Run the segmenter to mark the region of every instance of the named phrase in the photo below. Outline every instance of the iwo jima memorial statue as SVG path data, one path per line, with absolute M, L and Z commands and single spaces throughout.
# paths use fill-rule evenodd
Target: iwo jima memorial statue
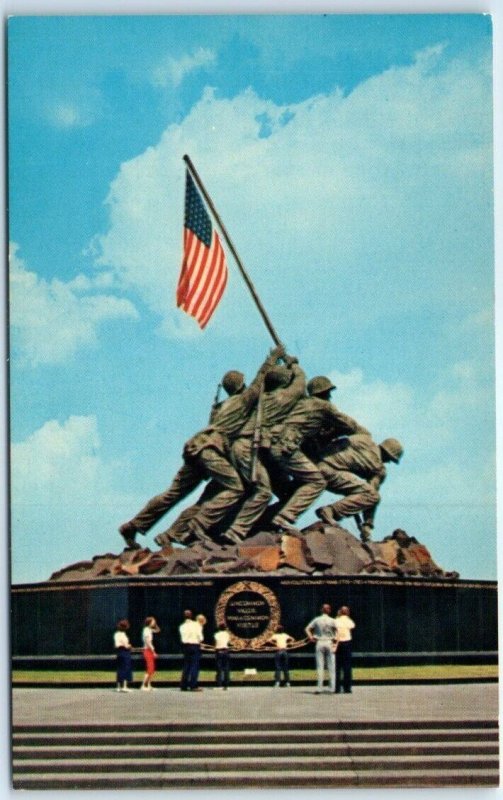
M 370 431 L 330 402 L 335 386 L 324 374 L 307 378 L 297 359 L 286 351 L 262 305 L 227 232 L 190 158 L 183 156 L 187 166 L 183 262 L 177 290 L 177 305 L 205 328 L 226 287 L 227 275 L 225 252 L 209 215 L 209 208 L 246 283 L 275 345 L 248 386 L 242 373 L 235 368 L 224 373 L 207 423 L 183 445 L 180 467 L 169 487 L 118 527 L 124 549 L 118 554 L 108 553 L 59 570 L 45 583 L 13 588 L 13 663 L 43 662 L 43 656 L 75 657 L 85 654 L 97 664 L 110 654 L 111 633 L 120 617 L 131 620 L 131 639 L 139 641 L 142 622 L 148 614 L 163 622 L 157 640 L 161 668 L 170 664 L 180 650 L 178 629 L 185 608 L 193 608 L 207 616 L 206 641 L 213 641 L 213 633 L 223 621 L 229 630 L 239 666 L 258 664 L 279 622 L 295 639 L 296 656 L 300 663 L 313 657 L 303 629 L 324 602 L 350 606 L 357 623 L 355 663 L 430 663 L 434 661 L 496 661 L 496 583 L 466 580 L 438 566 L 425 546 L 399 527 L 378 541 L 373 530 L 388 465 L 398 465 L 403 454 L 402 444 L 392 436 L 376 443 Z M 169 510 L 180 505 L 197 487 L 203 490 L 196 502 L 184 508 L 168 529 L 153 538 L 159 549 L 152 550 L 142 539 Z M 300 530 L 295 526 L 300 515 L 312 506 L 319 520 Z M 318 504 L 324 491 L 334 493 L 332 504 Z M 473 637 L 468 619 L 477 620 L 477 642 Z M 71 606 L 73 625 L 63 624 Z

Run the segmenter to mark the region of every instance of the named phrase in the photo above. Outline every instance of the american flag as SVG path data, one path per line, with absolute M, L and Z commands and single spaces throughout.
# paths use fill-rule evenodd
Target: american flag
M 177 306 L 195 318 L 201 328 L 206 326 L 223 294 L 227 281 L 228 275 L 224 251 L 217 233 L 213 228 L 210 218 L 192 177 L 187 170 L 186 182 L 184 232 L 184 249 L 182 266 L 177 289 Z

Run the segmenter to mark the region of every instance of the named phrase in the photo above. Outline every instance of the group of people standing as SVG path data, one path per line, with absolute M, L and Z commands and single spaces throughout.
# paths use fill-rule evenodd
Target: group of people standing
M 331 616 L 331 605 L 324 604 L 319 615 L 306 626 L 305 631 L 309 641 L 315 642 L 315 651 L 317 675 L 317 694 L 323 691 L 325 668 L 328 673 L 329 691 L 350 693 L 352 689 L 352 632 L 355 627 L 348 606 L 341 606 L 335 618 Z M 193 611 L 186 609 L 179 630 L 183 659 L 180 687 L 181 691 L 200 692 L 199 680 L 201 649 L 204 639 L 204 627 L 207 621 L 201 613 L 194 618 Z M 130 626 L 128 619 L 122 619 L 117 624 L 114 641 L 117 658 L 117 691 L 126 692 L 132 691 L 128 685 L 132 680 L 132 647 L 127 632 Z M 288 646 L 295 644 L 295 639 L 286 632 L 282 625 L 278 625 L 275 632 L 268 641 L 275 649 L 274 687 L 290 686 Z M 223 622 L 214 634 L 214 646 L 217 687 L 227 690 L 230 680 L 230 654 L 232 649 L 231 634 Z M 156 671 L 156 652 L 153 641 L 153 634 L 161 631 L 155 618 L 149 615 L 145 620 L 142 632 L 142 650 L 145 666 L 145 673 L 140 690 L 149 691 L 153 690 L 152 680 Z
M 194 621 L 192 610 L 184 610 L 184 620 L 179 629 L 183 652 L 183 662 L 180 689 L 184 691 L 201 691 L 199 684 L 199 677 L 201 646 L 204 639 L 204 626 L 207 619 L 201 614 L 196 616 Z M 216 670 L 216 681 L 217 687 L 225 690 L 229 687 L 230 675 L 230 663 L 231 635 L 224 623 L 220 623 L 214 635 L 214 646 Z
M 128 548 L 140 548 L 135 535 L 145 534 L 171 509 L 202 483 L 207 483 L 197 502 L 183 511 L 169 529 L 155 537 L 156 544 L 163 546 L 172 541 L 188 544 L 209 539 L 238 545 L 258 527 L 287 532 L 326 489 L 344 498 L 315 510 L 319 519 L 331 525 L 348 516 L 354 516 L 363 542 L 371 538 L 375 512 L 380 499 L 379 488 L 386 475 L 385 462 L 399 462 L 404 449 L 398 440 L 390 438 L 376 445 L 369 431 L 330 402 L 331 392 L 336 388 L 327 376 L 317 376 L 308 381 L 296 358 L 286 354 L 280 345 L 264 361 L 250 385 L 246 387 L 244 374 L 234 369 L 224 375 L 220 384 L 228 395 L 223 401 L 215 400 L 207 426 L 188 440 L 183 449 L 183 462 L 172 483 L 164 492 L 154 497 L 131 519 L 121 525 L 119 530 Z

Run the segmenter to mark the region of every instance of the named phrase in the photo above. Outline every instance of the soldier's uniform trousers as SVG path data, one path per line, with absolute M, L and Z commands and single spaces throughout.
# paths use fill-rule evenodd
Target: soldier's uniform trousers
M 231 526 L 231 530 L 239 536 L 244 539 L 253 525 L 260 517 L 267 507 L 272 495 L 271 485 L 268 472 L 261 460 L 260 455 L 257 455 L 254 483 L 252 485 L 252 437 L 241 437 L 235 441 L 232 447 L 232 458 L 240 473 L 248 484 L 248 492 Z
M 206 447 L 193 458 L 187 459 L 177 473 L 170 487 L 164 492 L 152 498 L 145 506 L 131 521 L 137 531 L 145 533 L 166 513 L 180 501 L 190 494 L 201 482 L 210 478 L 218 484 L 219 490 L 206 502 L 201 505 L 192 518 L 199 525 L 206 530 L 221 520 L 232 506 L 238 503 L 245 491 L 243 483 L 236 470 L 224 455 L 212 447 Z
M 295 490 L 280 509 L 279 516 L 292 523 L 321 495 L 325 488 L 326 482 L 319 469 L 300 449 L 296 448 L 291 452 L 284 442 L 280 440 L 272 443 L 270 448 L 269 455 L 274 466 L 294 479 L 296 486 Z
M 330 506 L 334 513 L 336 519 L 352 516 L 374 507 L 380 502 L 380 494 L 372 485 L 351 472 L 336 469 L 326 461 L 321 461 L 318 466 L 326 482 L 326 489 L 334 493 L 346 496 Z

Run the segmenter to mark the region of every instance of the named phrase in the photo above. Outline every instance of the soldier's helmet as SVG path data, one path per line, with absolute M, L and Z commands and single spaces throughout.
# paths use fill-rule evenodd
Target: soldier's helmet
M 285 366 L 281 365 L 277 365 L 268 370 L 264 378 L 264 387 L 265 391 L 269 391 L 288 386 L 292 377 L 291 371 Z
M 386 438 L 380 445 L 381 449 L 397 464 L 403 454 L 403 448 L 401 444 L 397 439 L 391 438 Z
M 240 372 L 235 370 L 231 370 L 224 375 L 222 379 L 222 385 L 228 395 L 232 395 L 236 393 L 242 389 L 244 385 L 244 374 Z
M 322 394 L 330 390 L 336 389 L 332 382 L 325 376 L 316 376 L 309 381 L 307 385 L 307 390 L 309 395 L 314 396 Z

